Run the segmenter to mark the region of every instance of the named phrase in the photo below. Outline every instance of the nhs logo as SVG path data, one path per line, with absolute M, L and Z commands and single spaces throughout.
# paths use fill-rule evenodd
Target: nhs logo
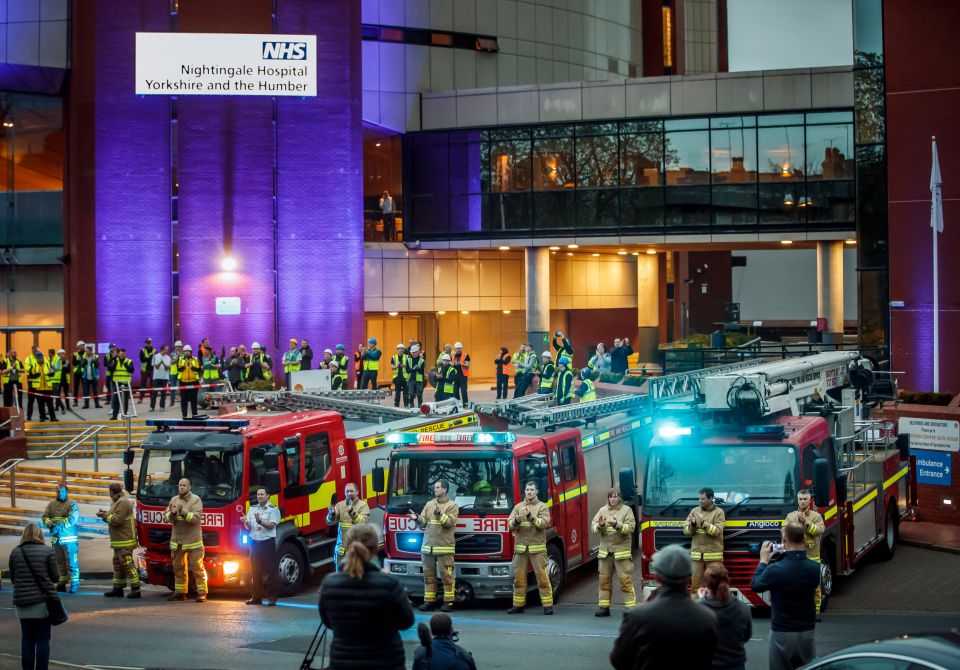
M 262 44 L 262 58 L 270 60 L 307 60 L 307 42 L 272 42 L 264 41 Z

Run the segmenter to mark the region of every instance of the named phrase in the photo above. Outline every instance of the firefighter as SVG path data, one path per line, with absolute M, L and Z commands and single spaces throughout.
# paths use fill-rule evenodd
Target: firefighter
M 298 340 L 292 337 L 289 341 L 289 350 L 283 354 L 282 361 L 285 377 L 285 383 L 287 390 L 293 390 L 292 381 L 292 373 L 301 370 L 302 362 L 302 353 L 298 345 Z
M 341 386 L 344 390 L 347 388 L 348 366 L 348 359 L 345 353 L 345 348 L 343 344 L 337 344 L 333 360 L 337 362 L 338 366 L 338 373 L 341 378 Z
M 82 376 L 80 372 L 84 365 L 86 352 L 86 343 L 81 340 L 77 342 L 76 349 L 71 356 L 71 365 L 73 372 L 72 384 L 73 398 L 73 406 L 77 408 L 82 389 Z
M 607 504 L 598 511 L 591 524 L 592 532 L 600 535 L 600 546 L 598 556 L 599 578 L 599 599 L 595 617 L 609 617 L 612 591 L 611 580 L 615 572 L 619 580 L 621 591 L 624 596 L 624 604 L 627 610 L 636 606 L 636 595 L 632 579 L 633 564 L 631 547 L 632 537 L 636 524 L 633 510 L 622 502 L 622 497 L 618 488 L 614 487 L 609 490 L 607 496 Z
M 336 361 L 331 360 L 327 367 L 330 371 L 331 379 L 331 390 L 336 391 L 345 390 L 344 383 L 344 377 L 341 376 L 339 366 Z
M 417 344 L 413 344 L 409 350 L 410 353 L 406 360 L 407 390 L 407 407 L 418 407 L 423 404 L 423 399 L 425 360 L 421 355 L 421 347 Z
M 409 510 L 409 518 L 416 523 L 419 528 L 424 529 L 421 552 L 424 581 L 424 600 L 419 609 L 423 611 L 430 611 L 436 608 L 437 588 L 437 567 L 439 563 L 443 592 L 441 612 L 452 612 L 455 595 L 454 561 L 455 545 L 454 531 L 459 514 L 459 507 L 457 503 L 448 499 L 449 483 L 441 478 L 434 483 L 435 498 L 427 502 L 419 516 L 413 510 Z
M 580 403 L 593 401 L 597 399 L 596 391 L 594 383 L 591 378 L 592 376 L 592 370 L 588 367 L 584 367 L 580 372 L 581 382 L 575 393 L 578 397 Z
M 693 562 L 693 571 L 691 581 L 691 597 L 695 600 L 699 599 L 698 592 L 702 576 L 707 566 L 712 563 L 723 563 L 723 530 L 725 519 L 724 511 L 714 504 L 714 490 L 705 487 L 699 490 L 700 505 L 692 510 L 688 515 L 683 526 L 683 531 L 686 536 L 692 536 L 691 545 L 691 558 Z
M 145 341 L 144 347 L 139 352 L 139 356 L 141 380 L 141 388 L 138 403 L 142 401 L 144 392 L 147 391 L 153 387 L 153 368 L 152 361 L 153 357 L 157 352 L 152 345 L 152 339 L 148 337 Z
M 397 344 L 397 353 L 391 359 L 390 365 L 393 374 L 392 379 L 395 390 L 394 403 L 395 407 L 399 407 L 402 395 L 404 406 L 407 407 L 409 398 L 408 392 L 406 366 L 407 358 L 405 345 L 401 344 Z
M 207 600 L 207 587 L 206 572 L 203 565 L 204 552 L 201 523 L 203 508 L 202 500 L 191 492 L 191 484 L 189 479 L 183 478 L 178 481 L 178 494 L 172 498 L 163 515 L 164 521 L 172 524 L 170 543 L 174 573 L 174 593 L 167 598 L 168 601 L 186 601 L 189 571 L 193 573 L 197 591 L 196 602 L 201 603 Z
M 438 402 L 450 398 L 455 397 L 456 385 L 456 370 L 451 364 L 451 356 L 445 353 L 440 356 L 441 363 L 438 372 L 438 377 L 435 395 L 435 401 Z
M 554 384 L 556 380 L 556 366 L 552 361 L 552 355 L 550 351 L 546 350 L 541 354 L 542 362 L 537 391 L 538 394 L 554 394 Z
M 544 615 L 553 615 L 553 599 L 552 588 L 547 573 L 547 558 L 546 533 L 550 523 L 550 513 L 547 505 L 537 499 L 538 487 L 532 479 L 525 484 L 525 499 L 513 507 L 508 519 L 508 527 L 514 534 L 514 556 L 512 567 L 514 578 L 513 606 L 507 610 L 507 614 L 522 614 L 525 610 L 528 572 L 531 566 L 534 571 Z
M 558 361 L 559 365 L 559 372 L 557 373 L 556 394 L 557 405 L 566 405 L 571 403 L 574 392 L 573 389 L 573 372 L 569 369 L 570 359 L 566 356 L 561 356 Z
M 188 405 L 192 412 L 192 417 L 197 417 L 197 411 L 198 391 L 200 375 L 200 362 L 192 356 L 192 346 L 188 344 L 183 346 L 183 354 L 179 359 L 175 368 L 180 394 L 182 419 L 187 420 Z
M 454 352 L 452 356 L 452 363 L 456 373 L 456 384 L 455 397 L 459 398 L 465 407 L 468 407 L 468 385 L 470 370 L 470 355 L 463 352 L 463 346 L 461 342 L 457 341 L 454 345 Z
M 123 396 L 123 415 L 128 414 L 130 395 L 123 389 L 128 389 L 131 382 L 134 363 L 127 357 L 125 348 L 118 348 L 118 355 L 108 361 L 107 368 L 110 372 L 112 381 L 111 420 L 117 420 L 120 410 L 120 397 Z
M 326 519 L 328 526 L 337 523 L 338 527 L 337 540 L 334 552 L 335 571 L 340 571 L 341 567 L 340 562 L 345 553 L 343 542 L 348 530 L 355 525 L 369 521 L 370 511 L 366 502 L 358 499 L 358 486 L 353 483 L 348 483 L 344 490 L 344 500 L 330 506 Z
M 77 526 L 79 521 L 79 509 L 77 503 L 68 497 L 68 489 L 65 481 L 59 481 L 57 485 L 57 498 L 47 504 L 42 516 L 42 522 L 50 530 L 54 551 L 59 569 L 60 576 L 56 590 L 60 592 L 78 593 L 80 577 L 79 567 Z
M 110 545 L 113 551 L 113 564 L 114 570 L 112 590 L 104 593 L 104 597 L 123 597 L 125 587 L 129 578 L 130 591 L 127 597 L 131 599 L 141 598 L 140 581 L 139 572 L 134 564 L 133 552 L 137 545 L 137 536 L 133 508 L 130 502 L 123 494 L 122 487 L 117 483 L 110 483 L 109 492 L 112 503 L 109 511 L 101 509 L 95 515 L 108 524 L 109 530 Z
M 803 528 L 807 555 L 808 559 L 820 564 L 820 547 L 825 526 L 823 517 L 811 505 L 811 492 L 807 488 L 798 492 L 797 497 L 798 509 L 788 514 L 782 525 L 795 524 Z M 816 620 L 821 621 L 821 601 L 822 595 L 819 585 L 815 592 Z

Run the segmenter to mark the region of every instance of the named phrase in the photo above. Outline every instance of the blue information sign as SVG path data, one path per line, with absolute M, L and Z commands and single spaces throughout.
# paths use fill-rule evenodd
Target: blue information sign
M 951 461 L 951 453 L 925 450 L 911 450 L 917 460 L 917 480 L 919 484 L 927 484 L 947 486 L 952 486 Z

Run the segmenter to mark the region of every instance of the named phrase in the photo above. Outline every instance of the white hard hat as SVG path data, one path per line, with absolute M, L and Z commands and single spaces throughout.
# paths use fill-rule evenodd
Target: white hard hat
M 192 350 L 193 350 L 191 345 L 188 344 L 183 346 L 183 351 L 188 352 L 192 352 Z
M 401 344 L 398 344 L 396 348 L 399 349 L 404 349 L 406 348 L 404 344 L 400 343 Z
M 261 347 L 262 346 L 258 343 L 260 342 L 253 342 L 252 347 L 252 348 L 256 349 L 260 349 Z
M 76 345 L 77 347 L 81 347 L 85 346 L 86 343 L 84 341 L 80 340 L 79 340 Z
M 552 358 L 552 354 L 550 351 L 546 350 L 547 351 L 542 352 L 541 357 L 548 358 Z
M 58 354 L 64 354 L 66 353 L 64 349 L 60 348 L 62 349 L 58 349 Z
M 448 362 L 452 360 L 451 356 L 448 354 L 444 353 L 441 357 L 441 361 L 448 361 Z
M 180 340 L 176 340 L 174 344 L 174 347 L 182 346 L 182 341 Z
M 327 348 L 322 352 L 325 354 L 329 353 L 329 354 L 333 355 L 333 351 L 331 349 Z
M 412 353 L 419 353 L 420 349 L 419 345 L 415 344 L 411 346 L 410 351 Z
M 333 368 L 338 368 L 339 370 L 339 365 L 336 361 L 332 361 L 328 364 Z
M 463 346 L 461 342 L 458 341 L 454 343 L 454 348 L 462 349 Z

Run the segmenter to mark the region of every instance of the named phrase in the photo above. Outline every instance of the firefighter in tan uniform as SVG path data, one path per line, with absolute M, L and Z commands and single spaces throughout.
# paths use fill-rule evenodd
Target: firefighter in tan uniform
M 344 491 L 346 499 L 330 506 L 326 519 L 327 525 L 331 527 L 334 523 L 338 523 L 338 533 L 335 548 L 335 571 L 339 572 L 341 560 L 345 554 L 345 548 L 343 543 L 349 529 L 358 524 L 368 522 L 370 518 L 370 511 L 367 503 L 363 500 L 358 499 L 358 486 L 351 482 L 346 485 Z
M 699 599 L 698 591 L 705 568 L 712 563 L 723 563 L 723 529 L 725 518 L 723 510 L 714 504 L 714 490 L 704 487 L 699 492 L 700 505 L 690 512 L 683 526 L 683 531 L 686 536 L 692 536 L 691 547 L 691 558 L 693 562 L 693 571 L 691 581 L 691 597 L 695 600 Z
M 610 616 L 610 608 L 612 592 L 611 576 L 616 572 L 624 598 L 624 605 L 628 610 L 636 605 L 636 595 L 632 579 L 632 538 L 636 523 L 634 512 L 631 508 L 623 504 L 619 489 L 615 487 L 609 490 L 607 497 L 608 503 L 597 512 L 591 524 L 591 531 L 600 535 L 600 545 L 598 554 L 599 584 L 598 608 L 594 616 L 603 617 Z
M 538 488 L 535 482 L 529 480 L 525 486 L 525 499 L 514 507 L 508 519 L 508 528 L 514 532 L 514 557 L 512 566 L 514 577 L 513 605 L 506 613 L 511 614 L 524 613 L 526 600 L 528 564 L 532 565 L 536 579 L 544 615 L 553 615 L 553 599 L 552 588 L 547 573 L 547 558 L 546 531 L 550 524 L 550 512 L 546 504 L 537 499 Z
M 419 609 L 423 611 L 435 610 L 437 594 L 437 567 L 439 563 L 443 590 L 443 604 L 440 611 L 447 612 L 452 611 L 455 595 L 454 563 L 455 543 L 454 529 L 459 515 L 459 505 L 448 499 L 449 483 L 441 479 L 434 483 L 435 498 L 427 502 L 419 516 L 411 509 L 409 516 L 424 532 L 421 551 L 424 580 L 424 600 Z
M 207 585 L 206 574 L 203 564 L 204 552 L 201 523 L 203 508 L 201 499 L 190 491 L 191 486 L 189 478 L 181 478 L 178 483 L 179 494 L 172 498 L 163 516 L 165 521 L 172 524 L 172 531 L 170 543 L 175 579 L 174 593 L 166 599 L 172 601 L 185 601 L 188 588 L 188 569 L 192 571 L 195 579 L 197 591 L 196 602 L 205 602 L 207 598 Z
M 806 546 L 807 557 L 820 564 L 820 547 L 825 526 L 823 517 L 811 506 L 811 491 L 804 489 L 797 493 L 798 509 L 788 514 L 783 523 L 783 527 L 792 523 L 804 528 L 804 539 Z M 816 618 L 820 620 L 822 590 L 818 586 L 815 592 Z
M 96 515 L 108 524 L 110 543 L 113 553 L 113 564 L 114 570 L 112 590 L 104 593 L 104 597 L 123 597 L 125 587 L 129 578 L 130 591 L 127 597 L 132 599 L 141 598 L 140 581 L 139 573 L 133 561 L 133 552 L 137 545 L 137 535 L 132 504 L 123 494 L 120 484 L 112 482 L 109 486 L 109 493 L 112 503 L 109 511 L 99 510 Z

